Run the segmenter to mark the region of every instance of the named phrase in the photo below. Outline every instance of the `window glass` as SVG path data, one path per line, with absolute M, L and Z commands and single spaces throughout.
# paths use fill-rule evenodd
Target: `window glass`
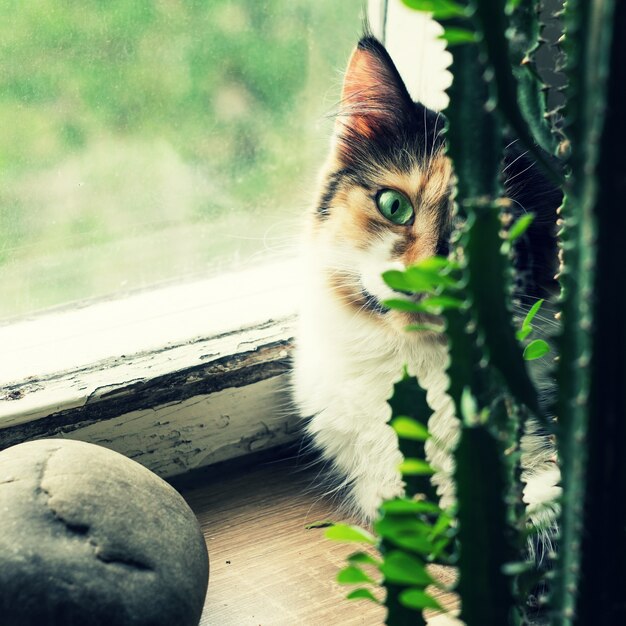
M 0 5 L 0 319 L 69 302 L 123 292 L 165 281 L 187 279 L 283 252 L 308 202 L 315 174 L 324 155 L 331 124 L 327 114 L 336 106 L 343 67 L 360 31 L 362 0 L 28 0 L 4 0 Z

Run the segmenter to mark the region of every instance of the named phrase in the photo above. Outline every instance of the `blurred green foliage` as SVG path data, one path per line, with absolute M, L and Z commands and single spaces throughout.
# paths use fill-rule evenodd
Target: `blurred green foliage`
M 326 150 L 330 122 L 323 123 L 339 98 L 340 74 L 359 33 L 361 1 L 272 0 L 106 0 L 5 0 L 0 6 L 0 317 L 206 271 L 221 260 L 222 266 L 262 248 L 266 231 L 301 214 L 309 199 L 306 192 Z

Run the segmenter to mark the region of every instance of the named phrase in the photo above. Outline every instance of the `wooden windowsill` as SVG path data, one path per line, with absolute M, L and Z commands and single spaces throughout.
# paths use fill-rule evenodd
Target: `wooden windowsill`
M 294 262 L 285 261 L 200 281 L 148 291 L 125 298 L 47 314 L 0 327 L 2 354 L 0 372 L 0 449 L 26 440 L 44 437 L 76 438 L 109 447 L 138 461 L 164 477 L 179 475 L 210 464 L 287 443 L 296 437 L 297 421 L 289 411 L 288 376 L 295 307 L 294 289 L 296 273 Z
M 210 564 L 209 587 L 200 626 L 350 626 L 383 626 L 385 608 L 366 601 L 349 601 L 344 598 L 350 588 L 335 583 L 337 572 L 346 565 L 346 557 L 363 546 L 325 540 L 323 528 L 306 529 L 306 525 L 321 520 L 340 521 L 332 503 L 324 498 L 314 483 L 320 468 L 308 468 L 296 459 L 261 463 L 256 467 L 225 475 L 215 473 L 200 486 L 182 491 L 199 520 L 208 545 Z M 428 622 L 430 626 L 459 626 L 461 622 L 445 615 L 433 615 Z M 444 606 L 454 605 L 454 596 L 435 590 L 435 594 Z M 446 582 L 452 582 L 454 575 L 449 569 L 437 568 L 437 577 Z

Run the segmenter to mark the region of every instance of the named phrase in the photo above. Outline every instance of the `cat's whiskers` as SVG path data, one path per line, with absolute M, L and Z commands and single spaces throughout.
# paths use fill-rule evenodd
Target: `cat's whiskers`
M 528 211 L 526 209 L 520 202 L 513 198 L 509 197 L 507 197 L 509 201 L 510 201 L 518 205 L 524 212 L 524 213 L 528 213 Z
M 525 155 L 529 153 L 529 149 L 518 156 L 505 167 L 502 170 L 503 174 L 510 167 L 520 159 L 524 157 Z
M 535 164 L 534 160 L 530 165 L 507 180 L 507 185 L 509 185 L 513 180 L 526 172 L 530 169 L 535 165 Z
M 429 157 L 428 164 L 428 170 L 429 174 L 432 165 L 434 154 L 436 144 L 440 134 L 443 132 L 444 128 L 442 128 L 438 133 L 437 129 L 439 120 L 441 116 L 441 112 L 438 112 L 435 119 L 433 135 L 433 140 Z

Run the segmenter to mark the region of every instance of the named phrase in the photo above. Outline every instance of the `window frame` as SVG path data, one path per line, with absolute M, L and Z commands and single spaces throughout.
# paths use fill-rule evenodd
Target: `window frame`
M 104 445 L 134 459 L 167 478 L 219 462 L 285 445 L 297 438 L 298 422 L 289 400 L 289 362 L 293 344 L 297 263 L 293 258 L 190 283 L 151 290 L 120 299 L 94 303 L 28 319 L 0 328 L 0 344 L 5 346 L 3 363 L 0 367 L 0 449 L 28 440 L 49 437 L 78 439 Z M 151 329 L 156 319 L 163 332 L 154 337 Z

